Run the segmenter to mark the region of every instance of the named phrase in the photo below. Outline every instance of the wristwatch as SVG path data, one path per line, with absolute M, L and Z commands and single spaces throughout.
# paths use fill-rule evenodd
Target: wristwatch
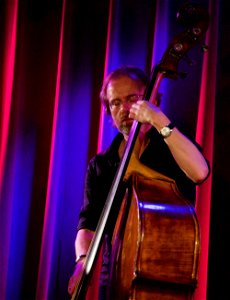
M 168 124 L 169 125 L 163 127 L 159 132 L 163 138 L 166 138 L 170 136 L 172 132 L 172 131 L 175 126 L 173 123 L 172 123 Z

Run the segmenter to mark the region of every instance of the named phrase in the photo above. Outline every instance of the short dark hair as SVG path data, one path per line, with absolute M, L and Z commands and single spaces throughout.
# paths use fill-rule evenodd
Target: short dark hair
M 128 77 L 140 83 L 144 86 L 146 87 L 147 86 L 149 82 L 149 78 L 145 72 L 141 69 L 137 67 L 129 66 L 123 66 L 116 69 L 109 74 L 105 80 L 102 86 L 100 93 L 100 98 L 101 102 L 104 106 L 107 113 L 110 114 L 109 102 L 107 98 L 107 88 L 110 81 L 116 79 L 120 77 Z

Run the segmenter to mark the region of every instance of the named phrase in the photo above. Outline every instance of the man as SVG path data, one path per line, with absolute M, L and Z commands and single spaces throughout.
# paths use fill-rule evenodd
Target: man
M 107 151 L 98 154 L 90 161 L 86 176 L 84 202 L 80 213 L 75 246 L 77 261 L 76 269 L 69 283 L 69 293 L 72 294 L 74 290 L 74 286 L 78 276 L 80 267 L 82 266 L 103 208 L 123 152 L 125 141 L 126 143 L 134 119 L 146 126 L 147 130 L 146 134 L 147 142 L 145 147 L 140 156 L 141 163 L 162 174 L 174 179 L 179 189 L 184 196 L 194 204 L 195 198 L 195 185 L 203 182 L 209 176 L 209 166 L 206 160 L 202 154 L 198 145 L 189 139 L 172 124 L 170 120 L 161 109 L 159 105 L 159 99 L 154 99 L 151 103 L 142 99 L 144 94 L 145 89 L 148 83 L 148 79 L 144 72 L 138 68 L 132 67 L 121 67 L 111 73 L 104 82 L 100 95 L 101 100 L 106 109 L 107 113 L 111 115 L 113 122 L 119 132 L 115 138 Z

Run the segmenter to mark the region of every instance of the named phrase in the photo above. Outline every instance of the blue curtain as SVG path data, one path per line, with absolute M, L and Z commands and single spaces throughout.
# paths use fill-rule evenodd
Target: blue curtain
M 0 299 L 13 300 L 23 300 L 68 299 L 67 288 L 69 278 L 73 270 L 75 257 L 74 244 L 78 215 L 83 198 L 84 178 L 89 159 L 99 151 L 106 149 L 116 133 L 109 118 L 105 116 L 99 101 L 99 94 L 104 76 L 117 67 L 123 65 L 133 65 L 143 68 L 148 74 L 160 60 L 169 43 L 176 34 L 186 29 L 177 23 L 176 16 L 178 10 L 186 1 L 99 0 L 90 2 L 79 0 L 47 0 L 31 1 L 13 0 L 0 2 L 0 105 L 0 134 Z M 224 265 L 224 258 L 219 255 L 226 245 L 220 241 L 220 249 L 215 248 L 215 240 L 219 241 L 216 227 L 212 227 L 212 220 L 218 221 L 221 215 L 225 220 L 223 208 L 218 205 L 219 190 L 224 185 L 225 195 L 221 203 L 224 207 L 229 193 L 229 178 L 226 168 L 229 159 L 223 149 L 222 122 L 229 128 L 227 113 L 229 106 L 227 101 L 229 94 L 227 88 L 229 81 L 227 70 L 229 59 L 229 47 L 226 42 L 228 30 L 228 18 L 224 1 L 215 4 L 213 0 L 197 1 L 206 7 L 211 15 L 211 25 L 215 18 L 217 28 L 211 32 L 210 46 L 218 45 L 216 73 L 206 75 L 210 82 L 215 82 L 216 94 L 212 96 L 216 104 L 214 139 L 222 144 L 222 147 L 212 143 L 215 157 L 209 156 L 214 174 L 211 197 L 212 206 L 218 208 L 218 214 L 213 213 L 210 226 L 209 273 L 205 274 L 208 284 L 203 284 L 206 295 L 215 295 L 212 271 L 216 267 L 215 259 L 218 255 Z M 181 61 L 178 72 L 187 72 L 187 77 L 175 80 L 167 79 L 163 81 L 159 91 L 163 94 L 162 107 L 178 126 L 192 137 L 196 136 L 199 108 L 201 96 L 201 82 L 204 77 L 204 55 L 200 44 L 188 53 L 189 57 Z M 217 280 L 216 285 L 216 299 L 222 299 L 227 293 L 227 286 Z M 205 108 L 208 117 L 210 108 L 208 102 Z M 209 261 L 205 253 L 205 262 Z M 218 274 L 222 273 L 218 266 Z

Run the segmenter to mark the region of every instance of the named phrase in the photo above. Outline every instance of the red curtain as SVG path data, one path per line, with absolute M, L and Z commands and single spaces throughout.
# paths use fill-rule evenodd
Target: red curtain
M 107 147 L 116 132 L 100 106 L 98 96 L 103 79 L 110 71 L 123 64 L 139 66 L 149 72 L 158 63 L 167 46 L 174 36 L 185 29 L 175 21 L 178 9 L 185 1 L 100 0 L 91 2 L 68 0 L 48 1 L 11 0 L 0 2 L 0 144 L 0 299 L 68 299 L 67 285 L 74 266 L 74 243 L 78 215 L 83 197 L 84 176 L 88 161 L 96 152 Z M 229 190 L 229 181 L 226 170 L 228 161 L 226 132 L 229 125 L 227 112 L 229 108 L 228 74 L 227 69 L 230 51 L 225 40 L 227 39 L 228 19 L 224 2 L 200 1 L 210 12 L 210 25 L 204 40 L 208 46 L 208 51 L 204 54 L 199 45 L 189 52 L 190 66 L 184 59 L 179 66 L 180 70 L 189 73 L 186 79 L 164 81 L 160 89 L 163 94 L 162 107 L 179 128 L 198 140 L 210 162 L 212 171 L 211 176 L 198 190 L 196 208 L 201 230 L 201 249 L 198 285 L 195 295 L 196 300 L 208 299 L 208 295 L 216 295 L 215 300 L 227 294 L 227 285 L 223 286 L 221 280 L 217 281 L 212 270 L 222 271 L 215 263 L 218 256 L 224 263 L 227 254 L 224 241 L 219 238 L 226 235 L 226 227 L 223 223 L 226 219 L 225 203 Z M 224 187 L 225 194 L 219 201 L 219 191 Z M 222 132 L 222 124 L 226 126 Z

